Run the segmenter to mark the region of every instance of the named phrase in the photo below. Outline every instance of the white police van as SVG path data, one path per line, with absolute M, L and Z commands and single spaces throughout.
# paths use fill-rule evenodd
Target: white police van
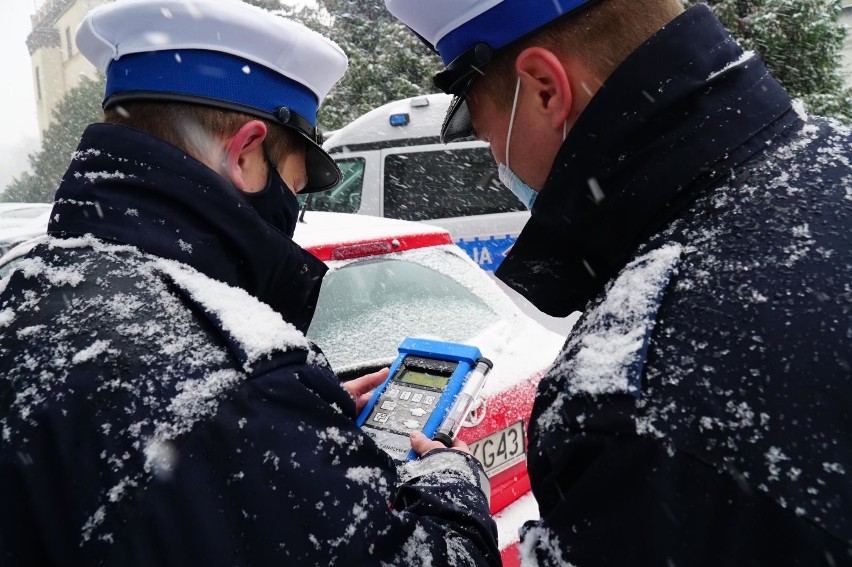
M 455 242 L 485 270 L 492 271 L 498 266 L 529 218 L 529 213 L 517 199 L 497 178 L 497 168 L 487 144 L 479 141 L 464 141 L 444 144 L 439 141 L 440 128 L 451 99 L 449 95 L 434 94 L 395 101 L 371 111 L 331 134 L 323 146 L 336 161 L 343 173 L 343 181 L 330 191 L 313 194 L 308 209 L 352 213 L 426 222 L 446 228 Z

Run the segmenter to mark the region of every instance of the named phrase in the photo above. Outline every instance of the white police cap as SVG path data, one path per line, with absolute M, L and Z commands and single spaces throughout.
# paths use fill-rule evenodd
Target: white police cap
M 321 147 L 321 136 L 316 128 L 317 112 L 322 101 L 347 68 L 347 56 L 334 42 L 299 24 L 237 0 L 119 0 L 92 10 L 80 25 L 76 38 L 79 51 L 106 75 L 105 108 L 130 100 L 173 100 L 199 103 L 254 115 L 279 123 L 296 131 L 306 139 L 307 192 L 329 189 L 340 181 L 341 175 L 335 163 Z
M 471 135 L 472 131 L 464 96 L 476 77 L 482 73 L 482 67 L 492 60 L 496 52 L 528 36 L 543 26 L 600 0 L 384 0 L 388 10 L 440 54 L 446 68 L 434 77 L 435 85 L 444 92 L 457 97 L 450 106 L 441 134 L 442 140 L 449 141 Z

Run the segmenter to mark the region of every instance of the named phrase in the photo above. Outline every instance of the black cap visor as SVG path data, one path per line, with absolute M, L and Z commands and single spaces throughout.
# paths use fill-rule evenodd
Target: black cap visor
M 456 95 L 452 101 L 449 107 L 441 129 L 440 139 L 443 143 L 447 143 L 472 137 L 475 133 L 471 122 L 469 109 L 465 95 Z
M 300 193 L 310 193 L 328 190 L 336 186 L 342 179 L 342 173 L 334 160 L 316 141 L 312 140 L 300 132 L 307 142 L 305 156 L 306 170 L 308 178 L 307 185 Z
M 286 107 L 280 107 L 275 114 L 276 121 L 300 134 L 306 142 L 305 162 L 308 179 L 306 187 L 299 193 L 312 193 L 330 189 L 337 185 L 342 179 L 342 175 L 336 163 L 322 147 L 323 139 L 322 132 L 298 114 Z

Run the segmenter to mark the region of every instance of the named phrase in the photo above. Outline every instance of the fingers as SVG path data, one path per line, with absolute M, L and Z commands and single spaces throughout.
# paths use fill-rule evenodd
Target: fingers
M 376 372 L 368 374 L 344 383 L 342 386 L 354 400 L 356 405 L 356 411 L 360 412 L 369 400 L 373 390 L 387 379 L 389 372 L 389 368 L 384 368 Z
M 384 368 L 374 373 L 368 374 L 344 383 L 343 387 L 356 401 L 360 396 L 373 390 L 387 378 L 389 372 L 389 368 Z
M 420 431 L 415 431 L 410 434 L 412 448 L 417 455 L 424 456 L 430 451 L 435 449 L 446 448 L 444 444 L 438 441 L 431 440 Z M 452 448 L 470 454 L 469 446 L 465 442 L 455 439 Z
M 469 454 L 472 454 L 470 449 L 467 443 L 458 439 L 455 439 L 452 448 L 456 449 Z

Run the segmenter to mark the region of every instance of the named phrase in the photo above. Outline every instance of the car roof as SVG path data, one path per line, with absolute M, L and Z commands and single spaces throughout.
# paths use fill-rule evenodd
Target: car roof
M 302 221 L 297 224 L 294 240 L 301 246 L 323 261 L 341 260 L 440 245 L 449 245 L 453 243 L 448 231 L 443 228 L 423 223 L 354 214 L 316 211 L 307 211 Z
M 0 218 L 2 218 L 4 213 L 22 210 L 35 209 L 40 209 L 49 213 L 53 206 L 53 203 L 40 203 L 18 202 L 8 202 L 6 203 L 0 203 Z

